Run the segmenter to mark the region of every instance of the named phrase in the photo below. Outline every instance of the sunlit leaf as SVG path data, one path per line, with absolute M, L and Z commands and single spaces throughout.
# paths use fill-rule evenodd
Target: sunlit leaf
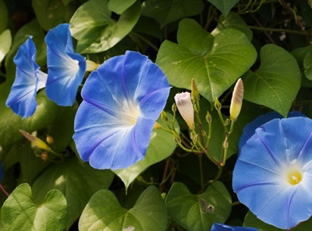
M 113 193 L 108 190 L 101 190 L 94 194 L 88 203 L 83 212 L 79 221 L 79 230 L 82 231 L 115 230 L 130 231 L 162 231 L 166 230 L 167 224 L 167 213 L 163 199 L 161 198 L 159 190 L 152 186 L 150 186 L 141 194 L 133 207 L 128 210 L 120 206 L 119 202 Z
M 172 186 L 167 196 L 166 200 L 166 204 L 168 211 L 169 215 L 180 225 L 184 228 L 188 230 L 197 231 L 203 231 L 210 230 L 213 223 L 224 223 L 230 214 L 231 210 L 231 198 L 229 194 L 224 185 L 220 182 L 215 182 L 208 186 L 207 190 L 203 193 L 198 195 L 191 194 L 185 185 L 181 183 L 176 182 Z
M 4 203 L 1 210 L 2 222 L 4 226 L 7 231 L 26 230 L 45 230 L 47 231 L 64 230 L 66 224 L 67 218 L 67 205 L 66 200 L 63 194 L 58 190 L 52 190 L 48 192 L 45 196 L 44 200 L 42 200 L 40 204 L 35 203 L 33 200 L 31 188 L 28 184 L 21 184 L 16 188 Z
M 156 61 L 166 74 L 171 85 L 177 87 L 191 89 L 191 78 L 195 80 L 200 94 L 206 98 L 211 103 L 233 84 L 239 77 L 247 71 L 254 62 L 256 58 L 256 53 L 255 49 L 244 34 L 236 29 L 228 28 L 223 30 L 218 34 L 215 37 L 202 29 L 198 23 L 190 19 L 185 19 L 180 22 L 178 33 L 178 45 L 169 41 L 165 41 L 161 46 Z
M 260 59 L 261 65 L 255 72 L 249 71 L 243 78 L 245 90 L 245 94 L 244 98 L 249 101 L 258 104 L 266 106 L 278 112 L 285 117 L 286 117 L 289 110 L 299 90 L 301 82 L 301 77 L 298 65 L 294 57 L 284 49 L 275 45 L 268 44 L 262 47 L 260 54 Z
M 132 166 L 124 169 L 114 171 L 121 179 L 125 185 L 126 190 L 129 186 L 136 178 L 139 175 L 146 169 L 150 166 L 166 158 L 171 155 L 174 150 L 176 146 L 176 142 L 175 142 L 172 134 L 158 128 L 153 130 L 153 132 L 151 136 L 151 140 L 145 158 Z M 165 122 L 160 119 L 157 122 L 166 128 L 167 128 Z M 175 127 L 178 132 L 179 130 L 179 126 L 176 122 Z M 169 115 L 169 120 L 173 118 Z
M 107 0 L 92 0 L 81 5 L 70 20 L 71 26 L 71 34 L 78 40 L 77 51 L 81 53 L 97 53 L 108 50 L 120 41 L 132 30 L 139 18 L 141 9 L 139 1 L 134 4 L 123 13 L 121 15 L 117 22 L 113 21 L 110 17 L 111 13 L 108 8 Z
M 9 51 L 11 46 L 12 40 L 10 29 L 9 31 L 8 29 L 4 31 L 0 34 L 0 64 L 4 58 Z
M 71 158 L 59 164 L 52 165 L 43 172 L 33 183 L 33 192 L 35 200 L 42 200 L 46 192 L 52 189 L 57 189 L 64 193 L 68 204 L 68 218 L 67 227 L 70 227 L 73 223 L 80 215 L 82 211 L 92 194 L 99 190 L 99 189 L 108 188 L 112 181 L 113 175 L 111 171 L 103 171 L 92 169 L 88 164 L 82 164 L 75 158 Z

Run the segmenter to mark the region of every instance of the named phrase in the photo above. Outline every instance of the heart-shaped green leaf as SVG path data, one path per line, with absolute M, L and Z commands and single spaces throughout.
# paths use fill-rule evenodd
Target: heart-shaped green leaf
M 132 5 L 137 1 L 135 0 L 109 0 L 108 4 L 108 8 L 109 10 L 114 12 L 118 14 L 121 14 Z
M 231 12 L 230 12 L 227 17 L 225 17 L 222 15 L 219 17 L 217 27 L 210 33 L 215 36 L 217 34 L 222 30 L 226 28 L 233 28 L 239 30 L 245 34 L 248 38 L 250 40 L 252 40 L 253 34 L 251 30 L 246 23 L 237 13 Z
M 9 31 L 8 29 L 4 31 L 0 34 L 0 64 L 4 58 L 9 51 L 11 46 L 12 40 L 10 29 Z
M 188 230 L 197 231 L 203 231 L 210 230 L 213 223 L 224 223 L 230 214 L 231 210 L 231 197 L 225 187 L 221 182 L 215 182 L 209 186 L 205 192 L 199 195 L 191 194 L 185 185 L 181 183 L 176 182 L 172 186 L 167 196 L 166 200 L 166 204 L 168 211 L 169 215 L 180 225 L 184 228 Z
M 108 8 L 108 4 L 107 0 L 90 0 L 79 7 L 78 9 L 72 17 L 70 21 L 71 25 L 71 34 L 78 40 L 77 51 L 81 53 L 97 53 L 108 50 L 124 38 L 133 28 L 139 19 L 141 8 L 140 2 L 138 1 L 129 8 L 122 14 L 117 22 L 113 21 L 110 17 L 111 13 Z
M 171 85 L 181 88 L 191 89 L 191 79 L 194 78 L 200 94 L 204 96 L 211 103 L 233 84 L 239 77 L 247 71 L 254 62 L 256 58 L 256 50 L 245 35 L 245 34 L 235 29 L 229 28 L 223 30 L 214 37 L 210 34 L 202 29 L 200 25 L 195 21 L 190 19 L 185 19 L 180 22 L 178 33 L 178 45 L 169 41 L 165 41 L 161 46 L 156 61 L 165 73 Z
M 81 164 L 76 158 L 72 158 L 61 163 L 52 165 L 43 172 L 33 183 L 33 188 L 34 198 L 39 200 L 43 198 L 46 192 L 52 189 L 58 189 L 63 192 L 67 200 L 68 206 L 68 220 L 67 227 L 70 227 L 77 218 L 78 218 L 89 199 L 98 189 L 108 188 L 112 181 L 113 175 L 111 171 L 103 170 L 102 171 L 93 169 L 87 164 Z
M 167 226 L 167 211 L 163 199 L 161 198 L 159 190 L 153 186 L 150 186 L 140 195 L 133 208 L 128 210 L 120 206 L 119 202 L 113 193 L 108 190 L 101 190 L 94 194 L 88 203 L 83 212 L 79 221 L 79 230 L 82 231 L 115 230 L 134 231 L 165 231 Z
M 37 204 L 33 201 L 31 189 L 29 185 L 25 183 L 18 186 L 12 193 L 4 203 L 1 210 L 2 222 L 4 226 L 7 231 L 26 230 L 45 230 L 47 231 L 64 230 L 67 220 L 67 205 L 66 200 L 63 194 L 58 190 L 52 190 L 47 193 L 42 203 Z
M 126 190 L 135 178 L 139 175 L 146 169 L 150 166 L 166 158 L 171 155 L 174 150 L 176 146 L 176 142 L 175 142 L 172 134 L 158 128 L 153 130 L 151 137 L 151 139 L 145 158 L 132 166 L 125 169 L 117 170 L 114 171 L 121 179 L 125 185 Z M 163 127 L 167 128 L 166 123 L 160 119 L 157 122 Z M 175 123 L 175 127 L 176 131 L 179 131 L 179 127 L 178 123 Z M 168 114 L 169 121 L 173 117 Z
M 145 16 L 150 17 L 156 20 L 162 27 L 167 24 L 179 19 L 199 14 L 203 9 L 204 6 L 202 0 L 182 0 L 184 1 L 176 0 L 150 0 L 144 2 L 142 13 Z
M 301 82 L 301 74 L 297 63 L 294 57 L 284 49 L 275 45 L 269 44 L 262 47 L 260 54 L 260 58 L 261 64 L 258 70 L 254 72 L 250 71 L 243 77 L 245 91 L 244 98 L 249 101 L 258 104 L 266 106 L 278 112 L 285 117 L 286 117 L 289 110 L 299 90 Z
M 235 5 L 239 0 L 208 0 L 208 2 L 209 2 L 215 6 L 216 8 L 220 10 L 225 17 L 227 16 L 230 11 Z

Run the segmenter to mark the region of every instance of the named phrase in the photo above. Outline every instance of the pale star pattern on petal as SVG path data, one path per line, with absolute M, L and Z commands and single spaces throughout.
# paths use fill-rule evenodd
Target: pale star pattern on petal
M 47 34 L 45 38 L 47 45 L 47 54 L 48 76 L 46 87 L 47 96 L 53 101 L 57 104 L 61 106 L 69 106 L 73 105 L 75 101 L 78 88 L 82 81 L 86 70 L 86 59 L 79 54 L 74 52 L 71 35 L 69 28 L 69 24 L 61 24 L 56 27 L 50 30 Z
M 153 127 L 165 105 L 170 91 L 170 87 L 166 77 L 159 67 L 148 59 L 149 58 L 137 52 L 127 51 L 125 55 L 117 56 L 109 59 L 102 64 L 97 70 L 92 72 L 88 78 L 82 90 L 82 95 L 83 101 L 79 107 L 75 119 L 75 133 L 73 137 L 75 141 L 77 149 L 83 161 L 88 161 L 92 167 L 99 169 L 120 169 L 128 167 L 134 164 L 138 161 L 144 158 L 150 139 Z
M 312 215 L 312 193 L 311 189 L 312 185 L 312 120 L 305 117 L 290 117 L 292 118 L 274 119 L 265 123 L 257 128 L 252 136 L 242 145 L 233 173 L 233 188 L 237 195 L 239 200 L 249 208 L 258 218 L 266 223 L 270 224 L 282 229 L 289 229 L 306 220 Z

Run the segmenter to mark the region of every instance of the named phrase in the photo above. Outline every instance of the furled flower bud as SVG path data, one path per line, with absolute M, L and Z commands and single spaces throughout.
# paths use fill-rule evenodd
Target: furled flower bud
M 191 88 L 192 89 L 191 93 L 191 97 L 193 104 L 195 112 L 199 112 L 199 108 L 200 104 L 199 103 L 200 97 L 196 84 L 194 79 L 192 79 Z
M 182 117 L 185 121 L 190 129 L 194 129 L 194 110 L 193 105 L 191 101 L 191 96 L 189 92 L 182 92 L 184 93 L 180 93 L 176 94 L 174 98 L 177 106 L 178 110 Z
M 230 108 L 230 119 L 233 121 L 235 121 L 238 117 L 240 113 L 242 105 L 243 98 L 244 92 L 244 88 L 243 83 L 241 79 L 237 79 L 239 80 L 236 82 L 232 96 Z
M 23 130 L 19 130 L 22 135 L 31 142 L 34 146 L 38 147 L 47 151 L 51 151 L 51 148 L 43 141 L 37 137 L 32 135 L 27 132 Z

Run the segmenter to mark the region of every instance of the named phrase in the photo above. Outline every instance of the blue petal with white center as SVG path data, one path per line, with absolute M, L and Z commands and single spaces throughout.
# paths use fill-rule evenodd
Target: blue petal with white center
M 39 66 L 36 62 L 36 48 L 31 36 L 29 36 L 25 43 L 20 46 L 18 51 L 16 55 L 13 60 L 16 66 L 16 74 L 15 79 L 8 97 L 6 101 L 6 106 L 11 108 L 14 112 L 24 118 L 28 117 L 34 114 L 37 106 L 36 98 L 36 94 L 38 90 L 44 88 L 47 80 L 47 75 L 39 70 Z
M 46 92 L 48 97 L 57 104 L 61 106 L 69 106 L 73 105 L 75 101 L 78 88 L 82 81 L 86 70 L 86 61 L 84 57 L 79 54 L 74 52 L 71 35 L 69 28 L 69 24 L 61 24 L 56 27 L 48 32 L 45 38 L 47 46 L 47 56 L 48 74 L 48 78 L 46 86 Z
M 120 169 L 128 167 L 134 164 L 145 157 L 146 151 L 150 141 L 150 137 L 155 123 L 166 103 L 170 91 L 170 87 L 166 77 L 159 67 L 148 59 L 149 58 L 137 52 L 127 51 L 125 55 L 113 57 L 100 66 L 97 70 L 92 72 L 88 78 L 82 90 L 82 95 L 83 101 L 79 107 L 75 119 L 75 133 L 73 137 L 75 141 L 78 151 L 83 161 L 89 161 L 90 165 L 97 169 Z
M 312 183 L 312 120 L 305 117 L 293 117 L 284 119 L 274 119 L 258 127 L 253 134 L 242 147 L 233 172 L 233 188 L 237 195 L 239 200 L 249 208 L 258 218 L 266 223 L 270 224 L 282 229 L 289 229 L 306 220 L 312 215 L 312 193 L 311 189 Z
M 211 231 L 259 231 L 258 229 L 249 227 L 242 227 L 234 226 L 230 226 L 223 224 L 216 223 L 212 225 Z

